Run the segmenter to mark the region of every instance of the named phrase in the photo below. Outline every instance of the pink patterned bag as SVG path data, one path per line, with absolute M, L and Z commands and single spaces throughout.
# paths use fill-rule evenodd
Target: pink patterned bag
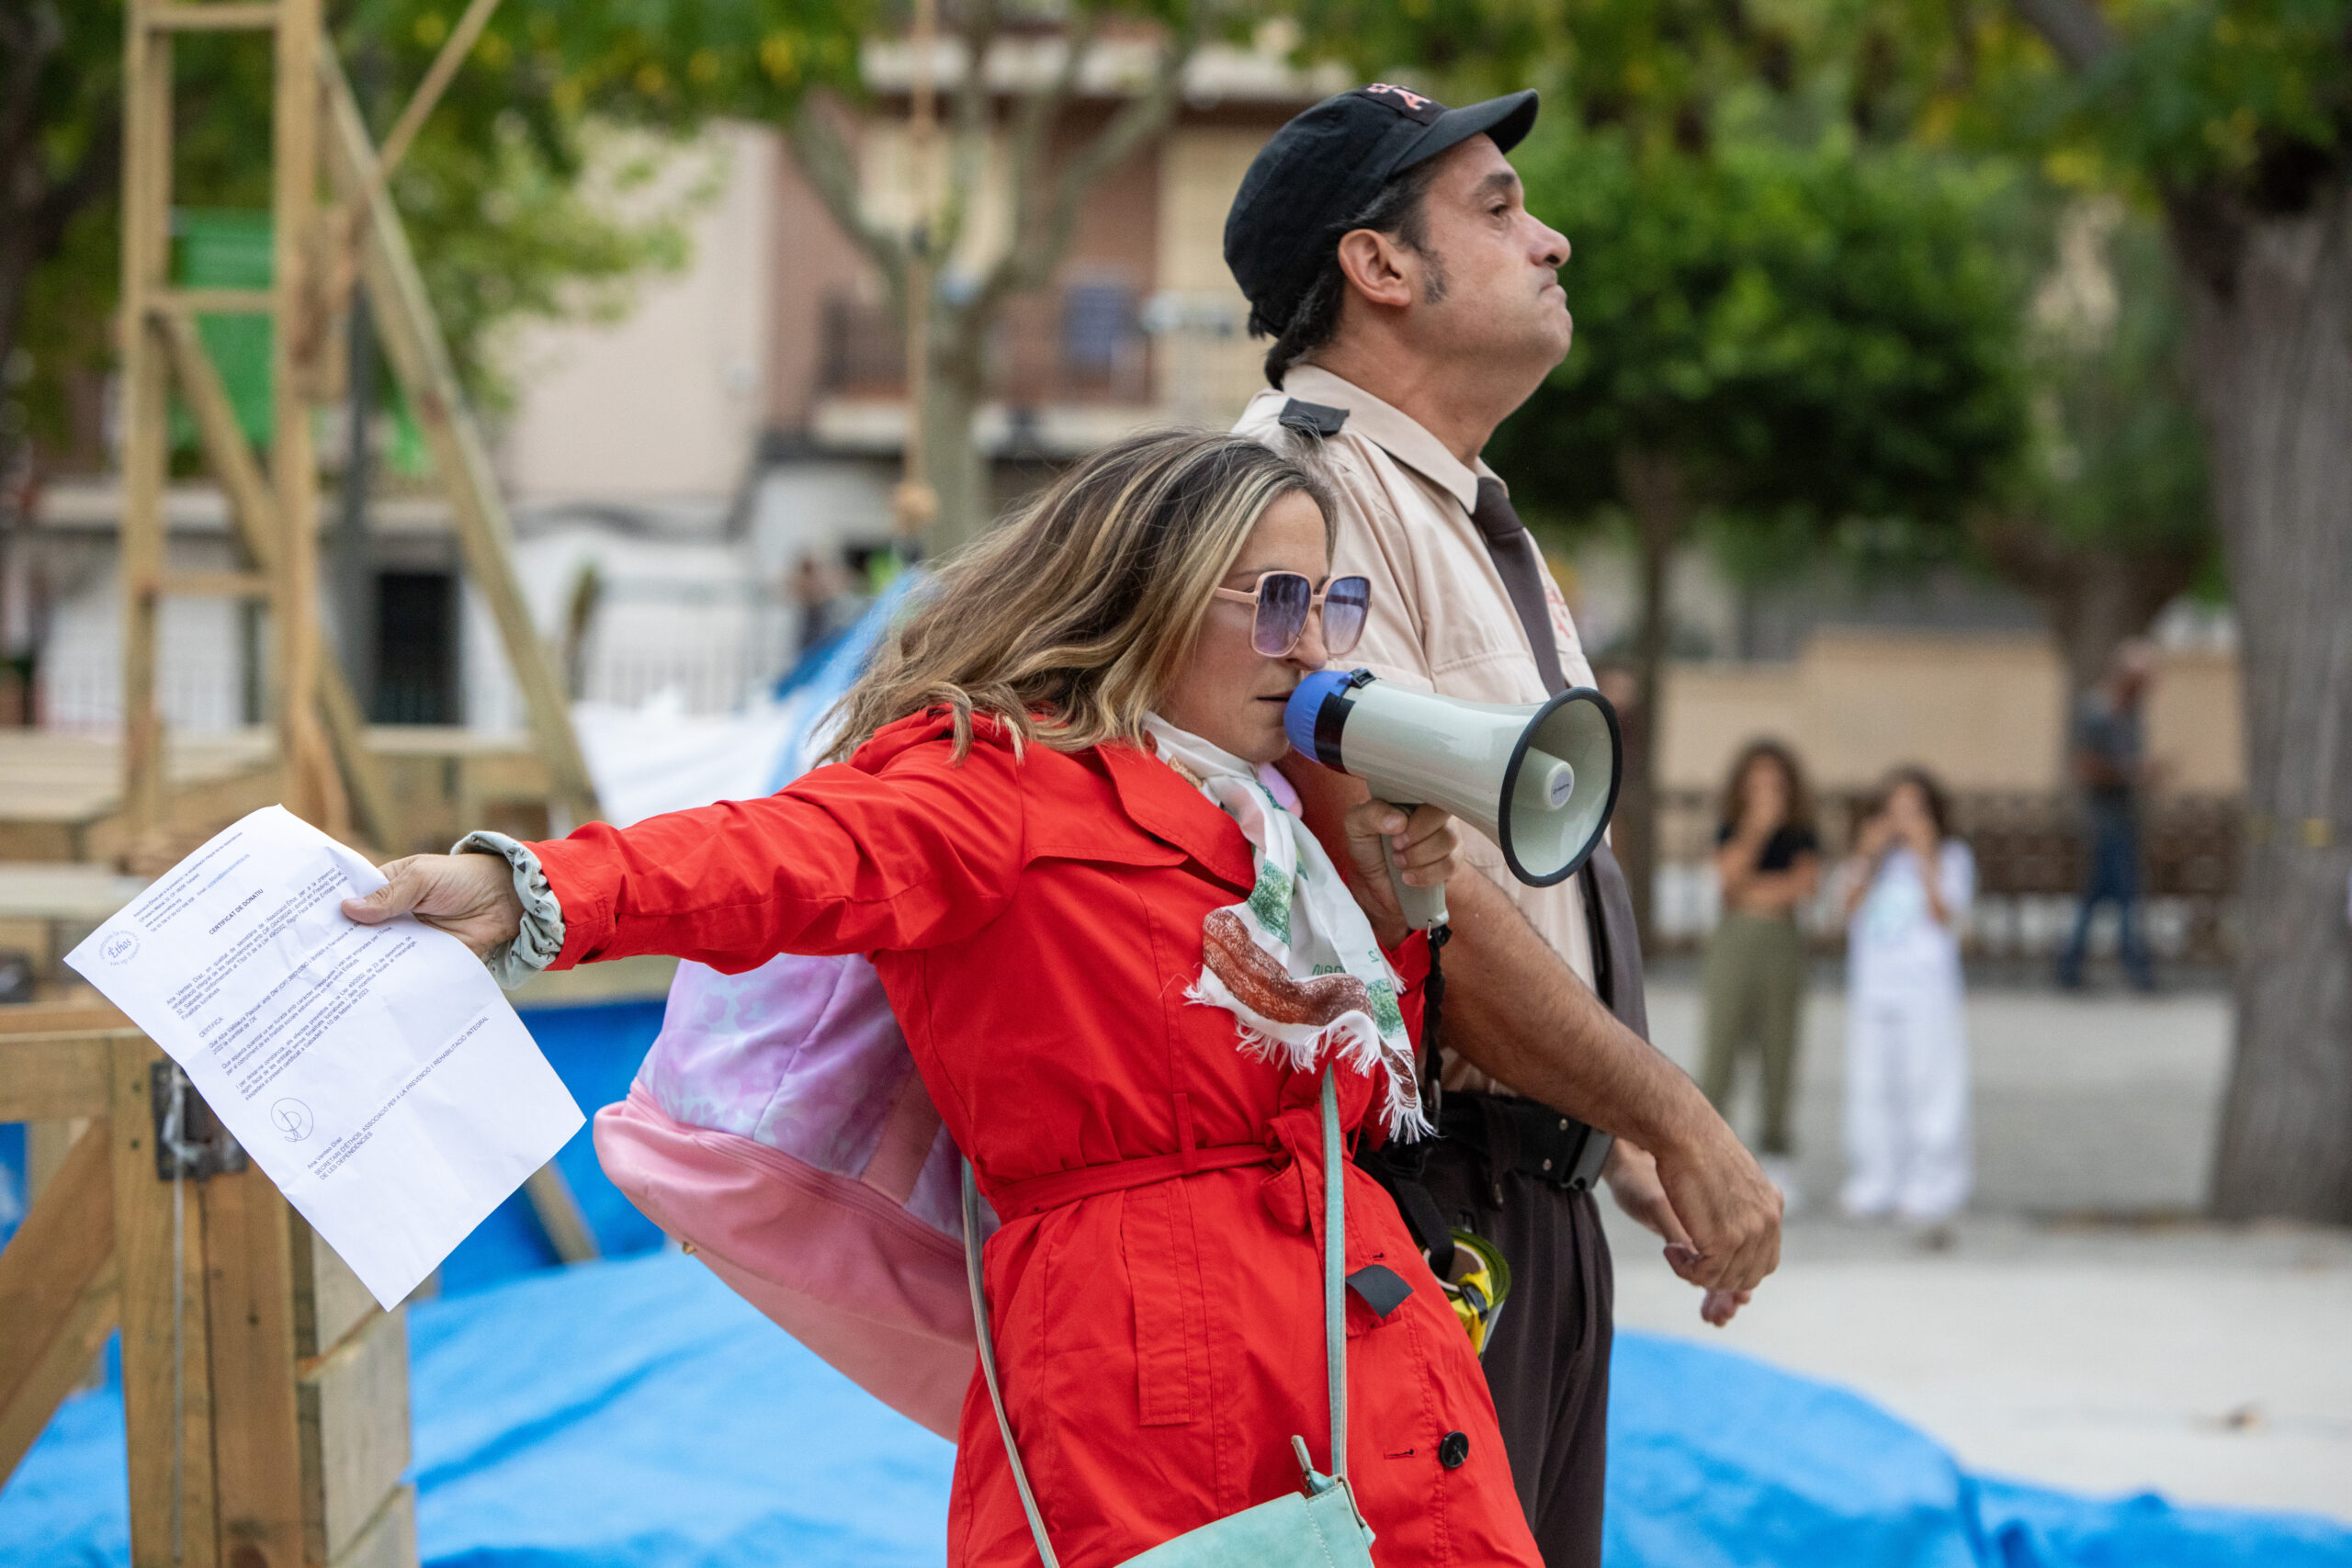
M 682 963 L 670 992 L 663 1026 L 626 1100 L 597 1113 L 594 1139 L 604 1171 L 640 1210 L 771 1319 L 882 1402 L 944 1437 L 954 1438 L 977 1354 L 962 1247 L 958 1153 L 921 1080 L 875 970 L 865 958 L 786 955 L 736 976 Z

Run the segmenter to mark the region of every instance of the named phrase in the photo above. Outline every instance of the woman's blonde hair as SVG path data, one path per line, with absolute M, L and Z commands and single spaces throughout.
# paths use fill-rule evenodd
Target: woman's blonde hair
M 1031 740 L 1062 751 L 1141 738 L 1143 717 L 1163 695 L 1186 658 L 1210 601 L 1265 509 L 1286 493 L 1306 492 L 1324 514 L 1328 551 L 1333 511 L 1328 488 L 1299 461 L 1238 435 L 1165 432 L 1133 435 L 1088 456 L 1007 522 L 955 557 L 835 712 L 841 728 L 829 758 L 843 759 L 887 723 L 939 707 L 951 715 L 959 759 L 970 747 L 974 714 L 989 714 L 1012 730 L 1015 747 Z

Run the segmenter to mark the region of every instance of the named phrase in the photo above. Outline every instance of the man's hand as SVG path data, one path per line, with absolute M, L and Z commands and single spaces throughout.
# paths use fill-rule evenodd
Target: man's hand
M 367 897 L 342 901 L 342 913 L 357 923 L 375 926 L 402 914 L 413 914 L 421 922 L 455 934 L 480 957 L 517 936 L 524 910 L 507 861 L 497 855 L 469 853 L 457 855 L 419 855 L 390 862 L 379 868 L 389 881 Z
M 1778 1266 L 1783 1201 L 1753 1157 L 1721 1118 L 1711 1114 L 1688 1116 L 1675 1137 L 1659 1140 L 1654 1154 L 1657 1177 L 1672 1212 L 1681 1220 L 1689 1239 L 1687 1251 L 1669 1244 L 1666 1258 L 1679 1277 L 1712 1292 L 1749 1292 Z
M 1602 1173 L 1613 1198 L 1625 1213 L 1667 1242 L 1663 1255 L 1679 1274 L 1683 1264 L 1694 1264 L 1701 1256 L 1674 1211 L 1658 1177 L 1655 1158 L 1638 1146 L 1622 1138 L 1616 1139 Z M 1722 1328 L 1752 1298 L 1749 1291 L 1707 1290 L 1699 1308 L 1703 1321 Z

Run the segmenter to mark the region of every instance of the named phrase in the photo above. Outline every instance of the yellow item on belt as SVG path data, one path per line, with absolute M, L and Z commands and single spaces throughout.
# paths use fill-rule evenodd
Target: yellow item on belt
M 1506 1260 L 1493 1244 L 1469 1231 L 1456 1227 L 1451 1232 L 1455 1248 L 1451 1278 L 1439 1281 L 1477 1353 L 1482 1355 L 1510 1288 L 1510 1271 Z

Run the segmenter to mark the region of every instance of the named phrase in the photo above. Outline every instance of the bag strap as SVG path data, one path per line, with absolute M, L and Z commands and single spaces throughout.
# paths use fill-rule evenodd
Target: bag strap
M 1327 1066 L 1320 1089 L 1325 1193 L 1324 1304 L 1331 1432 L 1330 1484 L 1346 1482 L 1345 1221 L 1340 1143 L 1334 1069 Z M 967 1159 L 962 1163 L 962 1214 L 967 1269 L 980 1363 L 1016 1487 L 1044 1568 L 1059 1568 L 1019 1452 L 1001 1393 L 984 1291 L 979 1233 L 978 1195 L 974 1170 Z M 1304 1446 L 1295 1438 L 1304 1462 Z
M 964 1237 L 969 1286 L 980 1362 L 1020 1499 L 1045 1568 L 1058 1568 L 1058 1562 L 1051 1545 L 1023 1465 L 1001 1392 L 983 1286 L 978 1219 L 978 1197 L 973 1168 L 967 1159 L 962 1163 L 962 1203 Z
M 1321 1088 L 1322 1140 L 1326 1192 L 1324 1282 L 1328 1372 L 1331 1425 L 1330 1475 L 1334 1483 L 1346 1483 L 1346 1441 L 1345 1224 L 1342 1173 L 1343 1159 L 1335 1085 L 1335 1068 L 1327 1065 Z

